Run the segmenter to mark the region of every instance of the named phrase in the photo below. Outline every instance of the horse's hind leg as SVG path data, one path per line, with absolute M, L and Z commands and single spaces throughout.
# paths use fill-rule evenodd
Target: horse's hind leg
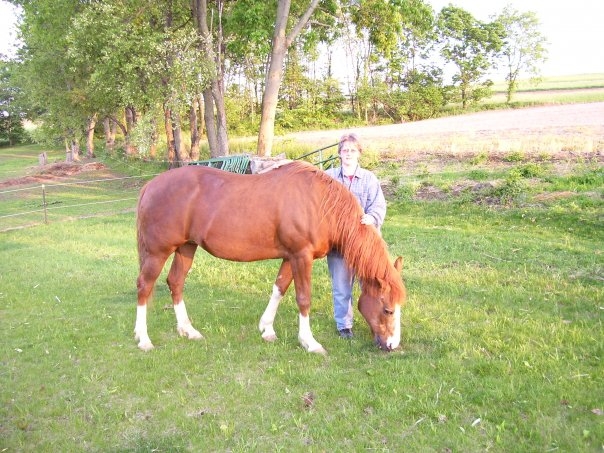
M 172 300 L 177 322 L 177 331 L 181 336 L 185 336 L 190 339 L 200 339 L 204 337 L 193 327 L 187 312 L 183 296 L 184 285 L 186 277 L 191 267 L 195 253 L 197 248 L 197 244 L 191 243 L 186 243 L 178 248 L 175 252 L 172 264 L 167 279 L 167 283 L 171 292 Z
M 292 281 L 292 272 L 290 263 L 286 259 L 282 263 L 274 285 L 271 297 L 267 306 L 261 318 L 258 326 L 264 340 L 269 341 L 275 341 L 277 338 L 273 325 L 277 310 L 280 302 Z
M 139 342 L 138 347 L 144 351 L 149 351 L 154 347 L 148 335 L 147 326 L 147 303 L 152 294 L 155 283 L 165 263 L 167 256 L 160 257 L 147 255 L 141 258 L 141 265 L 139 275 L 137 279 L 137 312 L 134 332 L 135 334 L 135 340 Z

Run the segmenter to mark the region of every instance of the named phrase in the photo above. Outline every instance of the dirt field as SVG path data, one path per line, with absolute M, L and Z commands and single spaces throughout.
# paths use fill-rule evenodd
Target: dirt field
M 541 154 L 576 153 L 597 155 L 601 157 L 604 153 L 604 101 L 593 103 L 557 105 L 519 109 L 499 110 L 392 125 L 356 128 L 350 130 L 358 134 L 367 148 L 393 157 L 416 153 L 476 154 L 481 152 L 496 153 L 520 152 Z M 319 147 L 336 142 L 341 134 L 349 130 L 330 130 L 326 131 L 297 133 L 286 136 L 282 140 L 293 140 Z

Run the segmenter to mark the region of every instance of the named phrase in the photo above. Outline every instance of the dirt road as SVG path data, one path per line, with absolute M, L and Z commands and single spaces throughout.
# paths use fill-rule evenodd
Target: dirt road
M 320 147 L 336 142 L 342 133 L 349 131 L 357 133 L 368 149 L 397 155 L 415 151 L 440 153 L 493 152 L 507 152 L 516 151 L 540 153 L 570 152 L 604 154 L 604 102 L 557 105 L 517 109 L 499 110 L 391 125 L 290 134 L 276 141 L 292 140 Z

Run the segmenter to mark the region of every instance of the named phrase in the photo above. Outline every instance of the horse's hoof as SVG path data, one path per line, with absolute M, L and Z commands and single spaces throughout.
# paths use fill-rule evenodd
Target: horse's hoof
M 260 332 L 263 339 L 268 342 L 273 342 L 277 340 L 277 337 L 272 325 L 272 323 L 266 323 L 261 320 L 258 326 Z
M 323 348 L 321 344 L 317 343 L 311 346 L 311 345 L 306 344 L 303 342 L 301 342 L 302 346 L 306 351 L 310 353 L 314 353 L 323 355 L 327 355 L 327 351 Z
M 263 334 L 262 336 L 263 340 L 267 341 L 268 342 L 273 342 L 277 340 L 277 338 L 276 334 Z
M 138 348 L 146 352 L 151 351 L 153 348 L 154 350 L 154 345 L 150 342 L 142 343 L 142 342 L 138 344 Z
M 181 337 L 185 337 L 190 340 L 198 340 L 203 339 L 203 337 L 201 333 L 192 327 L 191 326 L 188 326 L 184 327 L 178 327 L 177 331 Z

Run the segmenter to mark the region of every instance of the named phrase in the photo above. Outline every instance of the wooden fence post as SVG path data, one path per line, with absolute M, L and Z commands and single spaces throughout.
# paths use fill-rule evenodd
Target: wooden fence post
M 46 196 L 45 185 L 42 185 L 43 204 L 44 216 L 44 223 L 47 224 L 48 224 L 47 213 L 47 207 Z

